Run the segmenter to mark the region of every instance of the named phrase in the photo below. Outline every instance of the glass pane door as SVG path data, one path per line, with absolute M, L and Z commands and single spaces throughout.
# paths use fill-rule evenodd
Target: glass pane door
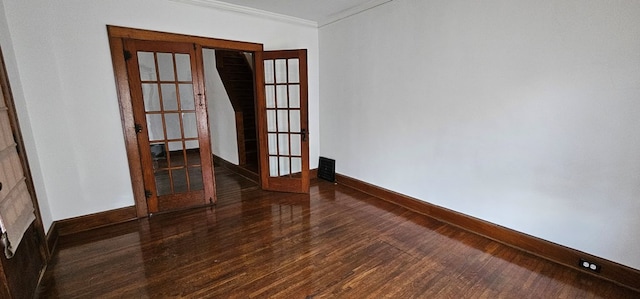
M 148 204 L 153 201 L 157 202 L 157 211 L 172 209 L 202 204 L 213 201 L 213 179 L 206 107 L 201 88 L 202 84 L 198 78 L 202 78 L 195 70 L 195 51 L 192 44 L 182 44 L 134 41 L 126 45 L 134 49 L 136 66 L 128 69 L 138 74 L 132 74 L 137 80 L 132 80 L 132 97 L 139 133 L 139 145 L 144 167 L 146 193 L 149 198 Z
M 262 60 L 261 64 L 264 77 L 262 94 L 258 94 L 258 105 L 261 129 L 263 140 L 261 140 L 261 176 L 263 188 L 268 190 L 298 192 L 308 192 L 308 152 L 306 54 L 306 50 L 293 50 L 291 51 L 281 51 L 263 52 L 256 56 Z
M 306 132 L 301 128 L 300 119 L 300 87 L 298 70 L 299 58 L 264 60 L 265 78 L 265 89 L 267 120 L 267 137 L 269 161 L 269 177 L 300 177 L 302 169 L 302 141 L 306 139 Z
M 203 190 L 202 175 L 197 127 L 194 95 L 189 54 L 153 52 L 139 51 L 138 57 L 146 119 L 156 187 L 157 196 Z

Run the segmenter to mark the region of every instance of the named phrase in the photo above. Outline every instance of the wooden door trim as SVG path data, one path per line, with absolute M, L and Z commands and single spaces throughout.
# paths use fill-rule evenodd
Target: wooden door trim
M 262 44 L 203 37 L 130 28 L 107 25 L 107 29 L 118 99 L 122 126 L 125 142 L 125 146 L 131 179 L 137 218 L 147 217 L 149 212 L 145 195 L 145 188 L 143 180 L 143 169 L 138 148 L 138 138 L 135 127 L 131 97 L 131 89 L 128 79 L 127 67 L 124 54 L 124 41 L 128 39 L 151 41 L 189 43 L 195 44 L 199 52 L 203 48 L 226 49 L 250 52 L 258 52 L 263 50 Z
M 108 34 L 110 38 L 132 39 L 154 41 L 174 42 L 185 43 L 191 43 L 199 45 L 203 48 L 210 48 L 236 50 L 248 52 L 263 51 L 263 45 L 258 43 L 245 42 L 196 36 L 147 30 L 107 25 Z
M 506 245 L 587 274 L 592 275 L 624 286 L 640 292 L 640 270 L 636 269 L 590 254 L 530 235 L 502 226 L 430 203 L 426 201 L 396 192 L 344 175 L 337 173 L 336 178 L 337 183 L 365 193 L 380 199 L 452 225 L 480 236 L 482 236 Z M 600 272 L 587 271 L 580 267 L 578 262 L 581 258 L 589 260 L 602 266 Z
M 205 115 L 198 115 L 198 118 L 205 119 L 207 122 L 197 121 L 198 128 L 199 140 L 203 140 L 202 132 L 209 132 L 209 141 L 205 144 L 200 144 L 201 149 L 210 154 L 206 157 L 201 158 L 201 165 L 205 165 L 205 163 L 211 165 L 211 171 L 205 172 L 203 167 L 203 188 L 205 199 L 210 204 L 214 204 L 217 202 L 216 185 L 213 164 L 213 150 L 211 146 L 212 138 L 210 132 L 210 126 L 208 114 L 208 100 L 206 97 L 206 86 L 204 74 L 204 68 L 203 49 L 202 45 L 194 44 L 195 48 L 195 59 L 196 63 L 194 72 L 193 84 L 199 91 L 200 95 L 194 94 L 197 98 L 195 101 L 204 101 L 199 104 L 205 106 L 204 113 Z M 195 110 L 199 113 L 203 113 L 201 110 Z M 206 184 L 210 181 L 213 184 Z M 206 126 L 206 128 L 202 128 L 201 126 Z
M 148 213 L 143 176 L 143 171 L 140 154 L 138 148 L 137 134 L 135 128 L 135 123 L 129 83 L 128 80 L 127 67 L 124 55 L 124 42 L 122 38 L 110 37 L 109 38 L 116 85 L 118 93 L 118 97 L 121 119 L 125 142 L 125 147 L 127 155 L 136 209 L 136 214 L 138 218 L 146 217 Z

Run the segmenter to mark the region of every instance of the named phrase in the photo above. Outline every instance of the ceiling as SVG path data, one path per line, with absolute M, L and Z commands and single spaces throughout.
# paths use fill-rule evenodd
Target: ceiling
M 265 11 L 316 22 L 320 26 L 327 24 L 393 0 L 209 0 L 212 2 L 222 2 L 231 4 Z

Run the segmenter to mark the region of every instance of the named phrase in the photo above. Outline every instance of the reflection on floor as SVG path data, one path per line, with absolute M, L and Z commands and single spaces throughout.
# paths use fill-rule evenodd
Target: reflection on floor
M 216 174 L 219 200 L 217 206 L 156 215 L 150 218 L 107 227 L 63 237 L 43 278 L 39 291 L 40 298 L 158 298 L 177 297 L 202 298 L 526 298 L 640 298 L 640 294 L 594 277 L 555 264 L 372 197 L 355 190 L 323 181 L 313 181 L 310 195 L 261 191 L 253 182 L 218 167 Z

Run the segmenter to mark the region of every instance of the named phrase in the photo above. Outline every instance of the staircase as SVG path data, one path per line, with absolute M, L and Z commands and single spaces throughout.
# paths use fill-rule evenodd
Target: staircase
M 216 50 L 216 67 L 224 85 L 232 105 L 235 112 L 238 146 L 239 165 L 251 170 L 257 172 L 258 166 L 256 124 L 256 117 L 254 97 L 254 78 L 253 71 L 247 60 L 246 56 L 243 52 L 220 50 Z

